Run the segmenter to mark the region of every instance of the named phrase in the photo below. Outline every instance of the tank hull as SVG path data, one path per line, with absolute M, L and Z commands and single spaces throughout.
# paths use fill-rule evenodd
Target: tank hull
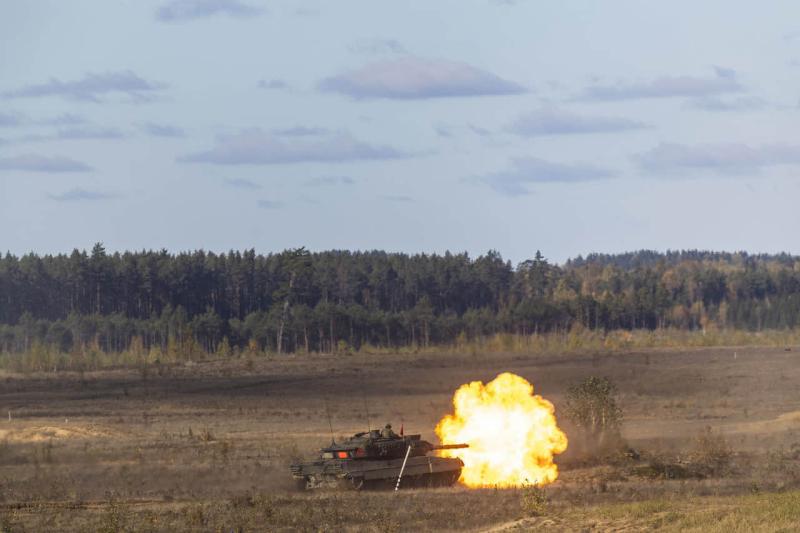
M 325 460 L 291 465 L 292 475 L 296 482 L 298 489 L 305 490 L 327 487 L 333 488 L 368 489 L 394 488 L 401 470 L 403 462 L 402 458 L 383 460 L 367 459 Z M 454 484 L 460 476 L 463 463 L 460 459 L 429 456 L 408 457 L 400 485 L 400 488 L 439 486 L 449 486 Z

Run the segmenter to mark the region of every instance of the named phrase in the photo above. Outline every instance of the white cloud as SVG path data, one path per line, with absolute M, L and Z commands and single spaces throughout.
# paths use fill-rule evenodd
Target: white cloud
M 610 178 L 614 175 L 608 170 L 590 164 L 566 164 L 550 162 L 539 158 L 527 157 L 512 159 L 511 169 L 475 178 L 472 180 L 486 184 L 499 193 L 510 196 L 518 196 L 530 193 L 530 185 L 541 183 L 570 183 L 590 181 Z
M 142 129 L 150 136 L 159 137 L 180 138 L 185 137 L 185 131 L 179 127 L 166 124 L 160 124 L 149 122 L 142 125 Z
M 0 113 L 0 127 L 17 127 L 23 125 L 25 121 L 24 117 L 16 113 Z
M 258 82 L 258 87 L 262 89 L 271 90 L 285 90 L 290 88 L 290 85 L 286 81 L 278 79 L 264 80 L 263 79 Z
M 728 111 L 754 111 L 766 108 L 768 105 L 762 98 L 744 96 L 733 98 L 722 98 L 715 96 L 709 96 L 705 97 L 692 99 L 687 102 L 687 106 L 691 108 L 707 111 L 723 112 Z
M 339 93 L 358 99 L 380 98 L 395 99 L 421 99 L 447 97 L 498 95 L 518 94 L 526 92 L 525 88 L 516 83 L 502 79 L 494 74 L 460 62 L 420 58 L 408 56 L 369 64 L 358 69 L 349 71 L 326 78 L 319 83 L 319 87 L 322 91 Z
M 151 100 L 155 93 L 162 90 L 167 86 L 163 83 L 148 81 L 140 77 L 131 71 L 117 71 L 119 72 L 91 73 L 85 74 L 83 78 L 72 81 L 62 81 L 56 78 L 51 78 L 46 82 L 39 84 L 28 85 L 18 89 L 1 93 L 6 98 L 30 98 L 54 96 L 59 96 L 69 99 L 83 101 L 100 102 L 102 97 L 114 93 L 127 95 L 132 101 L 141 102 Z
M 414 201 L 413 198 L 407 195 L 383 195 L 382 198 L 387 201 L 394 203 L 410 203 Z
M 396 54 L 403 54 L 407 53 L 406 49 L 398 40 L 392 39 L 372 39 L 359 41 L 354 43 L 349 46 L 349 50 L 355 53 L 371 55 Z
M 156 19 L 165 22 L 178 22 L 209 17 L 222 14 L 239 18 L 247 18 L 256 16 L 262 13 L 262 9 L 237 0 L 172 0 L 159 8 L 156 12 Z
M 52 199 L 61 202 L 67 202 L 90 201 L 114 198 L 115 196 L 107 193 L 83 189 L 78 187 L 60 194 L 52 195 L 48 195 Z
M 257 204 L 259 208 L 272 210 L 273 209 L 279 209 L 285 206 L 283 202 L 271 200 L 258 200 Z
M 639 129 L 646 127 L 644 123 L 624 118 L 603 116 L 585 116 L 553 108 L 543 108 L 521 116 L 508 126 L 508 131 L 526 137 L 549 135 L 604 133 L 625 131 Z
M 721 67 L 715 67 L 715 77 L 698 77 L 685 75 L 679 76 L 663 76 L 650 81 L 632 82 L 621 82 L 611 85 L 603 85 L 599 84 L 586 87 L 578 99 L 605 101 L 651 98 L 688 97 L 704 97 L 721 94 L 742 92 L 743 88 L 737 79 L 735 71 Z
M 702 144 L 693 146 L 675 143 L 662 143 L 648 151 L 633 157 L 644 170 L 658 174 L 666 174 L 672 177 L 693 177 L 695 171 L 710 171 L 716 173 L 753 173 L 764 167 L 780 165 L 800 165 L 800 145 L 780 144 L 767 144 L 754 147 L 739 143 Z
M 310 186 L 326 186 L 347 185 L 351 185 L 355 183 L 354 179 L 348 176 L 328 176 L 324 177 L 319 177 L 310 179 L 305 182 L 305 185 Z
M 370 144 L 356 139 L 346 132 L 333 132 L 323 135 L 299 136 L 277 136 L 259 129 L 249 129 L 234 135 L 220 136 L 213 148 L 178 158 L 182 162 L 200 162 L 224 165 L 259 165 L 310 162 L 338 162 L 358 160 L 374 160 L 400 158 L 406 155 L 388 146 Z
M 261 186 L 253 181 L 242 178 L 226 178 L 225 183 L 229 186 L 235 188 L 251 190 L 256 190 L 261 188 Z
M 67 157 L 59 156 L 53 156 L 51 157 L 33 154 L 29 154 L 4 158 L 0 158 L 0 171 L 6 170 L 10 170 L 57 173 L 66 172 L 84 172 L 93 170 L 90 166 L 82 162 Z

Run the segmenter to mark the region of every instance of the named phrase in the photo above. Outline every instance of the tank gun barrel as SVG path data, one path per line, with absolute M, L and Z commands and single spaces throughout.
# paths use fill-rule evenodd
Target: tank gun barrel
M 460 449 L 469 448 L 469 444 L 444 444 L 442 445 L 437 445 L 433 446 L 432 450 Z

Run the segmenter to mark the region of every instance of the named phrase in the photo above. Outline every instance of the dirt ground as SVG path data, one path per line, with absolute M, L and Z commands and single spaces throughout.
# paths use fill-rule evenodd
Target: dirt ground
M 525 530 L 537 527 L 558 530 L 706 529 L 745 509 L 775 514 L 775 522 L 758 521 L 755 526 L 791 530 L 800 523 L 796 490 L 800 483 L 800 349 L 732 348 L 654 350 L 626 353 L 541 356 L 482 354 L 293 356 L 217 361 L 80 374 L 0 375 L 0 531 L 81 531 L 440 530 Z M 503 371 L 515 372 L 534 383 L 535 392 L 554 402 L 557 416 L 567 388 L 588 376 L 608 376 L 618 387 L 625 418 L 622 431 L 629 453 L 599 461 L 586 456 L 574 428 L 559 418 L 572 444 L 559 460 L 560 480 L 546 488 L 546 510 L 528 508 L 525 489 L 506 490 L 454 488 L 409 490 L 398 493 L 341 492 L 294 493 L 287 466 L 293 459 L 308 458 L 331 439 L 326 404 L 336 438 L 389 422 L 434 442 L 433 426 L 449 411 L 453 390 L 469 380 L 490 380 Z M 684 476 L 682 467 L 709 431 L 728 448 L 725 467 L 702 476 Z

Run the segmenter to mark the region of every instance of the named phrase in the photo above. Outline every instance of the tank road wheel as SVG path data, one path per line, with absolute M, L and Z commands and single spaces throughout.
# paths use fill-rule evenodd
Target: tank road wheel
M 451 472 L 448 477 L 447 481 L 446 486 L 451 486 L 455 485 L 458 481 L 461 475 L 461 471 L 459 468 L 459 470 Z
M 433 474 L 432 479 L 432 487 L 443 487 L 447 486 L 448 482 L 448 473 L 444 472 Z
M 405 489 L 417 487 L 421 485 L 420 480 L 421 479 L 416 476 L 407 475 L 402 477 L 400 481 L 399 489 Z M 393 490 L 397 485 L 397 478 L 392 478 L 389 489 Z M 424 485 L 424 477 L 422 480 Z
M 453 472 L 439 472 L 426 476 L 425 485 L 430 488 L 443 487 L 449 487 L 456 483 L 460 475 L 460 471 Z

